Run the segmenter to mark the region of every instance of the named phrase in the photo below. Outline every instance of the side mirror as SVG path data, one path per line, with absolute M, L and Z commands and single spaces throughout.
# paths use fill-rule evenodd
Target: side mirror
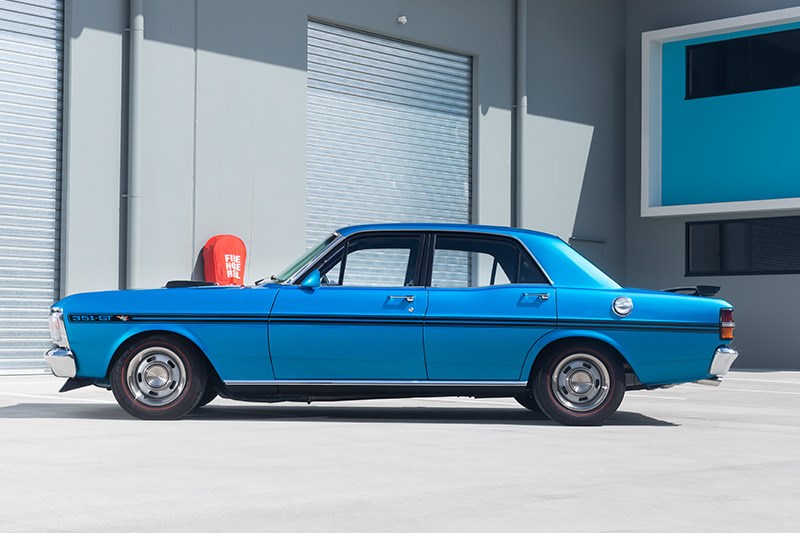
M 305 288 L 314 289 L 319 287 L 321 283 L 321 277 L 320 272 L 317 268 L 308 274 L 301 283 L 301 287 Z

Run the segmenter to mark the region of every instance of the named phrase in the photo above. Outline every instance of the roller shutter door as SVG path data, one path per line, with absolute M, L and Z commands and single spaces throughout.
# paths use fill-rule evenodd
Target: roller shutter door
M 325 24 L 308 21 L 308 67 L 307 216 L 307 245 L 312 245 L 340 226 L 378 222 L 438 222 L 469 223 L 470 217 L 472 78 L 472 61 L 470 57 L 398 41 Z
M 0 372 L 45 369 L 41 354 L 50 346 L 47 324 L 47 310 L 58 294 L 59 269 L 61 124 L 61 98 L 63 27 L 63 2 L 52 0 L 3 0 L 0 4 Z

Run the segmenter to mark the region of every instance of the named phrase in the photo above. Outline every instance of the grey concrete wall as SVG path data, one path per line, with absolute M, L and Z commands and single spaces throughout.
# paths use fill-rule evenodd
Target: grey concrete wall
M 800 5 L 798 1 L 778 0 L 677 0 L 666 2 L 655 0 L 627 0 L 626 114 L 626 218 L 627 238 L 626 259 L 627 281 L 629 285 L 655 289 L 680 285 L 711 284 L 723 286 L 720 296 L 734 304 L 737 324 L 735 345 L 741 353 L 736 368 L 800 368 L 800 349 L 793 333 L 797 328 L 796 303 L 800 297 L 800 277 L 795 275 L 763 276 L 685 277 L 685 225 L 686 221 L 733 218 L 731 216 L 650 218 L 644 219 L 640 217 L 641 166 L 641 32 L 789 7 Z M 800 214 L 789 212 L 781 214 Z
M 101 288 L 117 288 L 119 280 L 120 249 L 120 183 L 124 178 L 125 128 L 127 51 L 123 31 L 127 24 L 127 2 L 122 0 L 81 0 L 65 3 L 65 79 L 62 177 L 62 293 L 66 294 Z
M 527 159 L 522 188 L 524 207 L 520 214 L 521 226 L 554 233 L 566 240 L 577 236 L 572 245 L 621 282 L 625 278 L 624 197 L 624 130 L 625 6 L 623 0 L 531 0 L 528 5 L 527 80 L 529 97 L 525 151 Z
M 143 219 L 138 227 L 142 253 L 133 259 L 134 286 L 159 286 L 169 279 L 191 277 L 202 244 L 213 234 L 234 233 L 248 245 L 247 282 L 274 273 L 304 249 L 305 224 L 306 68 L 306 25 L 309 17 L 475 56 L 474 186 L 474 222 L 505 225 L 510 223 L 512 164 L 512 116 L 514 72 L 514 3 L 475 0 L 309 1 L 145 1 L 145 42 L 143 52 L 142 171 L 141 200 Z M 124 175 L 120 116 L 125 102 L 120 102 L 126 37 L 127 2 L 71 1 L 70 95 L 66 104 L 70 111 L 68 179 L 74 186 L 67 202 L 66 292 L 118 287 L 120 235 L 119 199 Z M 397 24 L 398 15 L 407 15 L 408 24 Z M 96 256 L 86 256 L 94 242 Z M 102 220 L 100 227 L 91 227 L 94 219 Z

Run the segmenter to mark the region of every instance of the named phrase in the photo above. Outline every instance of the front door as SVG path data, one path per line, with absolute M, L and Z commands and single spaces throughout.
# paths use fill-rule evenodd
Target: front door
M 430 276 L 429 305 L 425 321 L 424 336 L 428 375 L 430 380 L 482 381 L 527 381 L 521 372 L 528 351 L 539 338 L 556 327 L 556 293 L 530 255 L 515 240 L 465 233 L 461 234 L 441 234 L 435 236 L 432 268 Z
M 320 265 L 321 285 L 312 289 L 296 285 L 282 288 L 277 296 L 270 318 L 269 333 L 270 351 L 276 379 L 281 380 L 425 380 L 426 374 L 423 347 L 422 321 L 427 305 L 427 290 L 419 284 L 423 238 L 420 234 L 388 232 L 353 237 L 343 243 Z

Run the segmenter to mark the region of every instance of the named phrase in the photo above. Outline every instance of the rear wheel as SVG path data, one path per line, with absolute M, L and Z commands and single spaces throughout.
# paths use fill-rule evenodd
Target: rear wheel
M 113 366 L 111 374 L 111 387 L 117 402 L 129 413 L 138 418 L 145 419 L 178 419 L 195 408 L 204 394 L 208 377 L 208 372 L 204 362 L 194 347 L 179 338 L 163 335 L 155 335 L 135 343 L 126 350 Z
M 615 413 L 623 398 L 625 390 L 624 371 L 617 357 L 607 351 L 590 344 L 576 344 L 558 350 L 549 355 L 538 369 L 534 378 L 534 396 L 542 411 L 553 420 L 568 425 L 598 425 Z

